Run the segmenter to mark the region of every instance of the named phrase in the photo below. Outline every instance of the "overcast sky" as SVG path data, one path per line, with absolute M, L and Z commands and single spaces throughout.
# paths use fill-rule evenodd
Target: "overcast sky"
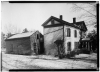
M 73 21 L 73 17 L 77 17 L 76 18 L 80 15 L 80 13 L 76 13 L 72 12 L 71 7 L 72 9 L 72 4 L 64 3 L 26 3 L 22 4 L 24 3 L 17 4 L 19 3 L 14 3 L 2 2 L 1 5 L 1 11 L 2 9 L 1 14 L 2 15 L 1 18 L 2 30 L 4 33 L 8 33 L 7 32 L 5 28 L 5 25 L 10 26 L 8 25 L 13 25 L 15 26 L 22 31 L 25 27 L 26 28 L 29 30 L 39 30 L 42 34 L 43 32 L 43 27 L 41 26 L 50 16 L 54 16 L 58 18 L 59 18 L 59 15 L 63 15 L 63 20 L 68 21 L 66 22 L 71 22 Z M 78 19 L 76 19 L 76 21 L 81 21 Z M 93 27 L 89 28 L 91 30 L 92 28 Z

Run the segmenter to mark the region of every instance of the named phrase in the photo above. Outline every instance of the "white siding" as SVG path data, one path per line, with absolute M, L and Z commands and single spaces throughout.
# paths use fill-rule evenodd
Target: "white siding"
M 65 39 L 64 43 L 65 47 L 64 45 L 65 49 L 65 53 L 67 54 L 67 43 L 70 42 L 71 42 L 71 51 L 74 50 L 75 47 L 73 46 L 75 46 L 74 43 L 75 42 L 79 42 L 80 36 L 79 32 L 80 30 L 70 26 L 64 26 L 64 33 L 65 37 L 64 41 Z M 69 37 L 67 37 L 67 28 L 70 28 L 71 34 L 71 36 Z M 75 34 L 74 30 L 78 31 L 77 32 L 77 37 L 73 36 L 75 35 L 74 32 Z

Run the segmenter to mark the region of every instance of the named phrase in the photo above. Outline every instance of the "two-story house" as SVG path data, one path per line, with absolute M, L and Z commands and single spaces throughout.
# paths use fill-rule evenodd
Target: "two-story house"
M 54 42 L 55 41 L 58 39 L 62 39 L 64 42 L 63 41 L 64 53 L 67 54 L 69 49 L 71 51 L 72 51 L 76 49 L 78 45 L 78 43 L 80 39 L 80 38 L 87 30 L 87 28 L 84 22 L 85 21 L 76 22 L 76 18 L 73 18 L 73 23 L 71 23 L 64 21 L 62 15 L 60 15 L 60 18 L 55 18 L 57 17 L 52 16 L 45 21 L 42 25 L 44 30 L 43 29 L 44 37 L 44 43 L 45 53 L 48 55 L 57 55 L 58 54 L 57 47 Z

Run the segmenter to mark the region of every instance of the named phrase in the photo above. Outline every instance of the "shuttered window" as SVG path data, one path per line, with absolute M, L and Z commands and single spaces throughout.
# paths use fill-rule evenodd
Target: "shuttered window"
M 71 36 L 71 32 L 70 28 L 67 28 L 67 37 L 70 37 Z

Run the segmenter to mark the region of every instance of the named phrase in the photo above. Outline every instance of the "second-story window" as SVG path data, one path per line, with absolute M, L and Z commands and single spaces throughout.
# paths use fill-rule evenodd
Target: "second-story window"
M 78 31 L 74 30 L 74 36 L 77 37 L 77 32 Z
M 67 37 L 70 37 L 71 36 L 71 32 L 70 28 L 67 28 Z

